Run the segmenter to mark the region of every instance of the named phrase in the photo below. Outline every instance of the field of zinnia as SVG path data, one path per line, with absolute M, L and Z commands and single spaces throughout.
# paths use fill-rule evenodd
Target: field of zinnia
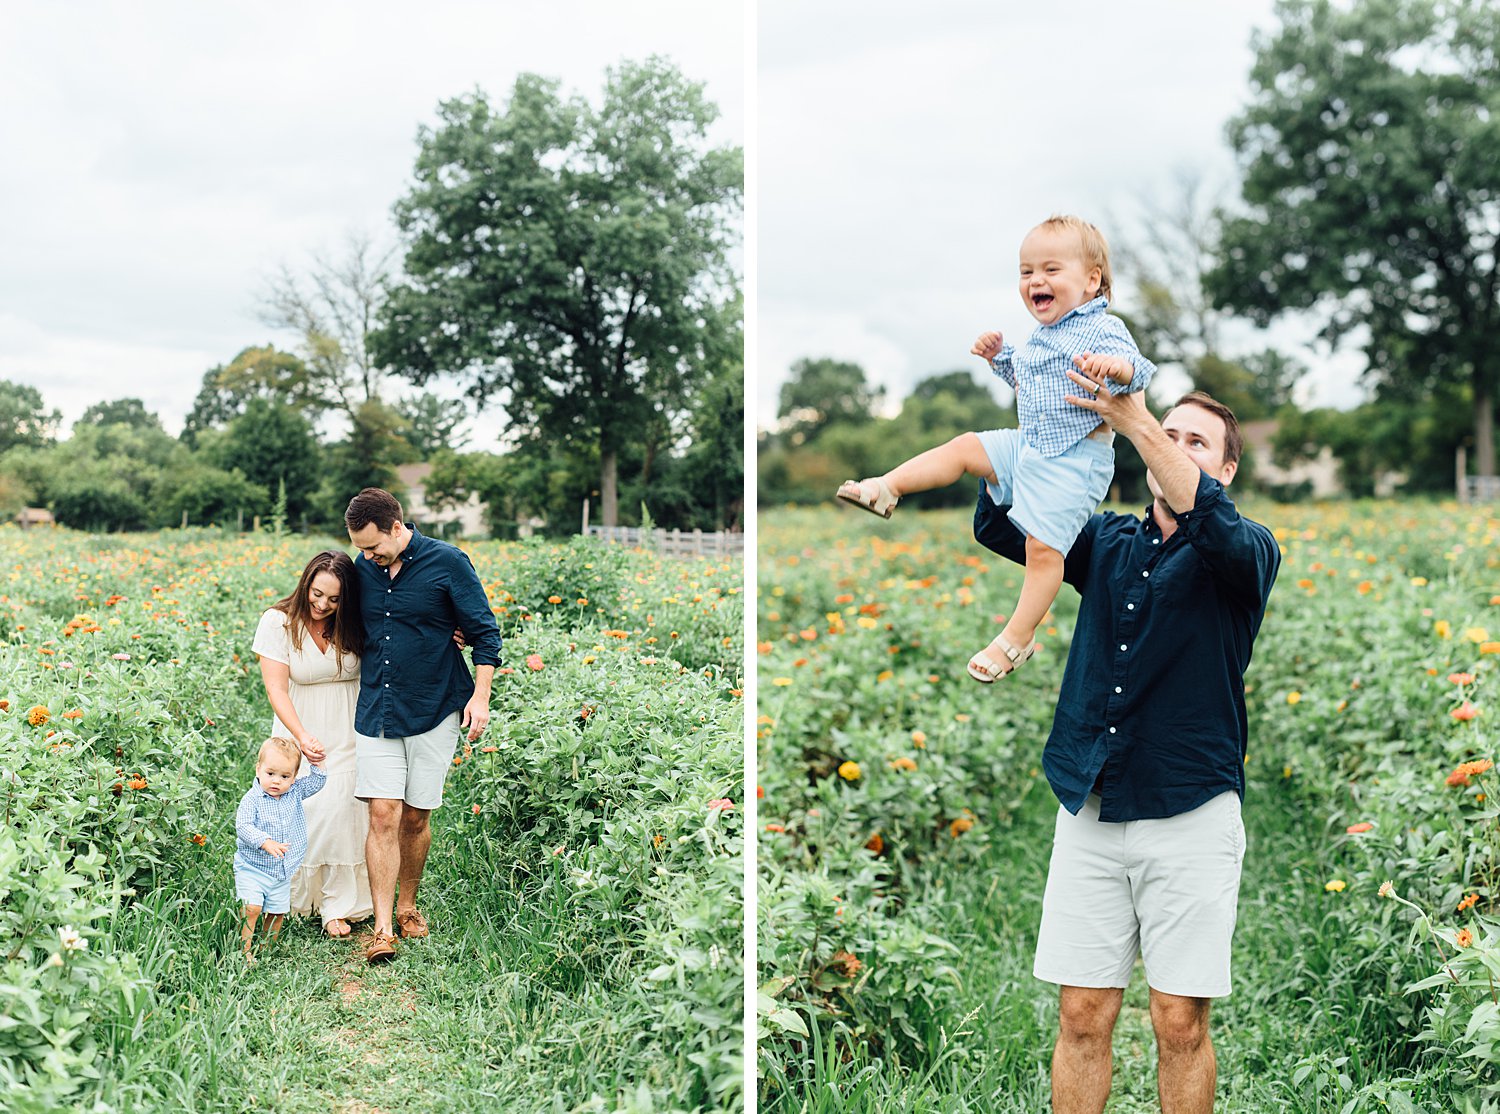
M 975 545 L 966 512 L 899 513 L 889 522 L 834 507 L 761 514 L 758 619 L 760 1100 L 771 1111 L 1034 1111 L 1046 1108 L 1057 991 L 1029 973 L 1057 804 L 1039 769 L 1078 597 L 1065 586 L 1031 663 L 992 688 L 970 682 L 963 663 L 990 639 L 1017 595 L 1021 570 Z M 1246 682 L 1251 721 L 1245 811 L 1248 845 L 1234 948 L 1234 993 L 1213 1007 L 1221 1111 L 1491 1111 L 1500 1109 L 1500 808 L 1495 717 L 1500 714 L 1500 519 L 1449 504 L 1384 502 L 1301 508 L 1249 503 L 1241 509 L 1274 530 L 1285 557 Z M 1143 974 L 1138 970 L 1116 1030 L 1112 1112 L 1156 1111 L 1155 1060 Z
M 0 528 L 0 885 L 0 1110 L 447 1111 L 460 1110 L 677 1111 L 738 1109 L 742 1102 L 742 565 L 677 561 L 580 542 L 468 546 L 506 637 L 488 733 L 454 760 L 421 893 L 433 937 L 405 944 L 396 963 L 366 969 L 353 942 L 327 940 L 315 924 L 294 921 L 252 969 L 242 961 L 231 875 L 234 805 L 252 781 L 255 750 L 271 721 L 249 642 L 262 608 L 290 591 L 304 562 L 328 542 L 296 537 L 225 538 L 212 531 L 105 537 Z

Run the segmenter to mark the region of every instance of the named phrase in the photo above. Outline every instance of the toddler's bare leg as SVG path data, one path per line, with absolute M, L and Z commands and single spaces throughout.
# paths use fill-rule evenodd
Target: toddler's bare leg
M 284 921 L 284 914 L 275 914 L 268 916 L 266 928 L 267 933 L 274 939 L 278 937 Z
M 998 642 L 1001 637 L 1012 647 L 1024 651 L 1033 643 L 1036 630 L 1052 605 L 1062 585 L 1064 562 L 1063 554 L 1033 537 L 1028 537 L 1026 543 L 1026 562 L 1022 590 L 1015 610 L 998 638 L 987 649 L 987 656 L 999 664 L 1003 674 L 1013 668 Z
M 959 435 L 946 443 L 924 452 L 904 462 L 883 476 L 892 493 L 900 497 L 916 492 L 931 490 L 951 485 L 966 474 L 993 482 L 995 478 L 994 470 L 977 434 L 970 432 Z
M 251 944 L 256 923 L 262 908 L 256 905 L 247 905 L 242 908 L 245 921 L 242 930 L 243 949 L 246 956 L 251 958 Z

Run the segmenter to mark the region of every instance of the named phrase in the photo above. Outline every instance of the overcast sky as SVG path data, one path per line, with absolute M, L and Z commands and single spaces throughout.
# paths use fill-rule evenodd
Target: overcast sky
M 480 89 L 499 103 L 522 71 L 560 78 L 565 90 L 597 103 L 607 65 L 665 54 L 722 109 L 714 143 L 745 143 L 745 8 L 743 2 L 564 0 L 542 3 L 449 0 L 231 4 L 11 0 L 0 52 L 0 378 L 35 385 L 69 423 L 94 401 L 135 395 L 177 432 L 206 371 L 254 343 L 294 344 L 256 320 L 257 293 L 278 264 L 305 265 L 311 251 L 335 251 L 349 230 L 395 238 L 390 209 L 410 184 L 419 124 L 434 124 L 439 101 Z
M 1141 196 L 1169 197 L 1180 170 L 1196 171 L 1227 189 L 1235 168 L 1224 126 L 1248 98 L 1252 28 L 1273 29 L 1273 0 L 1140 0 L 1130 4 L 1089 0 L 1060 5 L 936 0 L 925 5 L 759 0 L 758 85 L 759 200 L 758 421 L 770 423 L 789 364 L 804 356 L 857 361 L 897 401 L 927 375 L 962 367 L 991 382 L 968 348 L 979 332 L 994 328 L 1021 340 L 1035 327 L 1016 291 L 1017 255 L 1024 232 L 1053 212 L 1073 212 L 1099 223 L 1112 242 L 1129 238 Z M 1321 405 L 1351 406 L 1359 359 L 1301 352 L 1317 371 L 1298 399 Z M 1307 329 L 1278 329 L 1278 341 L 1289 344 Z M 1130 313 L 1127 285 L 1113 304 Z

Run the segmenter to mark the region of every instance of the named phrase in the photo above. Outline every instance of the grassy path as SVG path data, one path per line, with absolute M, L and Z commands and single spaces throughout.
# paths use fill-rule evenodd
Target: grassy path
M 271 1110 L 288 1114 L 391 1114 L 483 1109 L 557 1111 L 630 1109 L 638 1092 L 642 1110 L 662 1109 L 661 1097 L 693 1074 L 666 1049 L 644 1050 L 641 1039 L 650 1023 L 641 998 L 618 987 L 608 971 L 557 951 L 559 919 L 568 913 L 520 867 L 475 859 L 468 843 L 441 811 L 422 899 L 435 931 L 427 940 L 402 942 L 396 962 L 367 968 L 355 938 L 329 941 L 311 918 L 291 919 L 278 942 L 260 941 L 258 964 L 248 968 L 238 951 L 237 912 L 230 901 L 146 896 L 115 920 L 116 945 L 135 952 L 168 993 L 158 1011 L 138 1019 L 132 1033 L 117 1033 L 106 1100 L 128 1108 L 135 1079 L 146 1077 L 181 1111 Z M 216 864 L 208 864 L 188 893 L 229 893 Z M 546 1079 L 552 1093 L 537 1094 L 538 1078 Z
M 1252 784 L 1245 813 L 1249 841 L 1235 941 L 1234 995 L 1215 1004 L 1212 1031 L 1219 1061 L 1219 1114 L 1262 1114 L 1269 1110 L 1313 1113 L 1339 1109 L 1331 1078 L 1319 1089 L 1317 1068 L 1299 1087 L 1290 1082 L 1304 1059 L 1322 1066 L 1347 1057 L 1340 1069 L 1359 1083 L 1390 1076 L 1403 1050 L 1398 1040 L 1357 1043 L 1352 1034 L 1393 1029 L 1400 996 L 1382 999 L 1359 973 L 1361 941 L 1321 938 L 1319 930 L 1326 834 L 1318 820 L 1285 808 L 1272 788 Z M 997 833 L 987 858 L 964 873 L 949 873 L 918 900 L 946 911 L 952 939 L 962 950 L 963 983 L 948 1012 L 963 1025 L 926 1034 L 932 1055 L 919 1067 L 866 1058 L 844 1063 L 826 1054 L 808 1064 L 811 1097 L 805 1104 L 762 1090 L 763 1109 L 778 1112 L 909 1112 L 913 1114 L 1017 1114 L 1047 1109 L 1049 1064 L 1056 1023 L 1056 988 L 1033 979 L 1031 965 L 1056 805 L 1041 783 L 1008 829 Z M 1138 965 L 1114 1033 L 1115 1069 L 1108 1114 L 1157 1113 L 1155 1046 L 1143 968 Z

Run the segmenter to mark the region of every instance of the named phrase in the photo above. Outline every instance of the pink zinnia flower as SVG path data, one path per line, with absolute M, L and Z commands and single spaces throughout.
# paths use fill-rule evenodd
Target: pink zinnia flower
M 732 800 L 726 798 L 712 799 L 708 803 L 708 807 L 710 811 L 716 810 L 731 811 L 734 807 Z
M 544 667 L 544 663 L 541 655 L 533 653 L 527 656 L 525 660 L 528 667 L 534 671 L 541 671 Z

